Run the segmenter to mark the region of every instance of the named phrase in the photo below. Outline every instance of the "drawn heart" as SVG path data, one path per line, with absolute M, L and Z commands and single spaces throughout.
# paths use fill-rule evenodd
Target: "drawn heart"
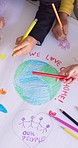
M 28 110 L 24 110 L 20 112 L 16 114 L 16 115 L 13 121 L 13 129 L 15 134 L 27 145 L 31 148 L 33 148 L 38 144 L 43 143 L 41 142 L 45 142 L 46 139 L 50 134 L 53 128 L 53 124 L 51 119 L 50 118 L 47 114 L 43 113 L 34 114 L 32 111 Z
M 50 116 L 55 116 L 56 114 L 57 113 L 50 110 L 49 113 Z

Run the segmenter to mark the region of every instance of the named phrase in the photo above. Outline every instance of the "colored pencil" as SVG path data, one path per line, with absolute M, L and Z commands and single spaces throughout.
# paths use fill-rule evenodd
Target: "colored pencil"
M 38 20 L 39 19 L 35 19 L 31 24 L 27 30 L 25 34 L 21 40 L 20 43 L 25 39 L 26 39 L 29 34 L 36 24 Z
M 63 120 L 57 117 L 51 116 L 51 114 L 49 114 L 50 116 L 51 117 L 55 119 L 57 121 L 71 129 L 78 133 L 78 128 L 76 128 Z
M 61 126 L 62 130 L 63 128 L 64 130 L 65 131 L 72 136 L 77 139 L 78 139 L 78 136 L 76 135 L 68 129 L 64 127 Z
M 53 74 L 51 74 L 40 72 L 32 71 L 32 74 L 40 76 L 44 76 L 49 77 L 61 79 L 62 77 L 62 79 L 66 79 L 68 77 L 65 76 Z
M 39 19 L 35 19 L 31 24 L 27 30 L 25 34 L 22 38 L 20 42 L 19 41 L 19 45 L 23 40 L 25 40 L 34 27 L 36 24 L 38 20 Z M 15 50 L 12 55 L 13 56 L 18 50 Z
M 67 117 L 74 123 L 78 126 L 78 122 L 74 119 L 68 114 L 64 111 L 61 109 L 59 110 Z
M 52 5 L 52 7 L 56 16 L 56 17 L 61 28 L 62 28 L 62 24 L 60 18 L 58 14 L 55 6 L 53 2 Z

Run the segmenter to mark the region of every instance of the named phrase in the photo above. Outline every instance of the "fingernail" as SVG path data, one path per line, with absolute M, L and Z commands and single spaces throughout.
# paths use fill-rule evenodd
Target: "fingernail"
M 65 32 L 65 35 L 67 35 L 67 32 Z
M 13 51 L 16 51 L 16 49 L 13 49 Z
M 13 57 L 15 58 L 16 55 L 14 53 Z

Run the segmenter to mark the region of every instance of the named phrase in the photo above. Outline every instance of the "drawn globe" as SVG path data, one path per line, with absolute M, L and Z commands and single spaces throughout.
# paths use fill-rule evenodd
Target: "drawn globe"
M 61 85 L 61 83 L 59 80 L 57 83 L 55 78 L 53 78 L 47 77 L 34 75 L 33 76 L 32 71 L 44 72 L 49 73 L 58 74 L 58 72 L 55 68 L 44 62 L 36 60 L 29 60 L 27 61 L 26 61 L 20 65 L 18 67 L 15 73 L 14 78 L 14 85 L 15 89 L 21 98 L 25 101 L 26 101 L 31 104 L 38 105 L 43 104 L 47 102 L 52 100 L 55 97 L 59 90 Z

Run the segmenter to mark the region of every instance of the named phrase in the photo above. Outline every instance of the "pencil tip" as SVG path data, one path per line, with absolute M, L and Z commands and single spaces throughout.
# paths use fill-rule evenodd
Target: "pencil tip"
M 62 111 L 64 110 L 60 109 L 61 112 L 64 112 Z
M 63 126 L 59 126 L 63 129 L 65 128 Z

